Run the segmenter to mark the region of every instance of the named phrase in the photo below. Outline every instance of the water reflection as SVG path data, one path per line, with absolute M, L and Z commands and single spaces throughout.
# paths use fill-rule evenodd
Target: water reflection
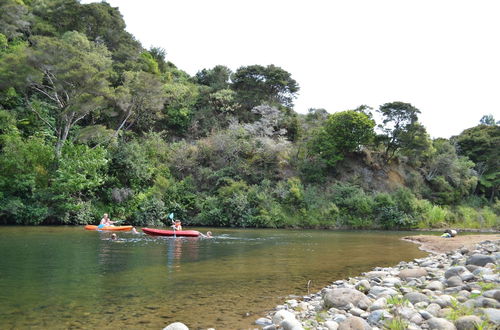
M 163 238 L 167 240 L 167 269 L 169 272 L 176 271 L 180 271 L 182 263 L 189 261 L 195 261 L 199 260 L 199 245 L 200 239 L 196 237 L 170 237 L 166 238 Z

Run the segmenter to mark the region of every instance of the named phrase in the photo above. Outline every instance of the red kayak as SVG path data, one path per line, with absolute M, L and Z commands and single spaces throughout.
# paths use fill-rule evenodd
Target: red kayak
M 152 229 L 150 228 L 142 228 L 142 231 L 147 234 L 153 236 L 174 236 L 193 237 L 197 237 L 201 234 L 197 231 L 191 230 L 175 230 L 177 231 L 171 230 Z

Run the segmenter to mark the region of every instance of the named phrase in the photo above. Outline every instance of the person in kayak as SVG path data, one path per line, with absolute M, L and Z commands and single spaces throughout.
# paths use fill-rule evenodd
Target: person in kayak
M 182 229 L 181 221 L 176 219 L 174 223 L 172 220 L 173 224 L 171 227 L 172 227 L 174 231 L 181 231 Z
M 98 229 L 102 229 L 104 227 L 108 226 L 112 226 L 115 222 L 110 220 L 109 215 L 106 213 L 104 213 L 103 218 L 102 218 L 100 223 L 98 227 Z

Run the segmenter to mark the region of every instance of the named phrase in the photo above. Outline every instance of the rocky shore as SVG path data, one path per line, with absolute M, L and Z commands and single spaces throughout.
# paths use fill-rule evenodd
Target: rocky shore
M 329 330 L 367 330 L 382 329 L 397 330 L 410 329 L 467 330 L 500 329 L 500 240 L 497 235 L 492 235 L 491 239 L 475 244 L 481 237 L 467 237 L 460 240 L 465 245 L 452 251 L 449 250 L 456 242 L 419 236 L 412 236 L 405 239 L 421 244 L 423 249 L 434 253 L 425 258 L 417 259 L 410 262 L 400 262 L 397 266 L 384 268 L 378 267 L 360 276 L 334 282 L 317 293 L 305 296 L 300 299 L 291 299 L 278 306 L 266 316 L 255 321 L 256 329 L 271 330 L 295 330 L 306 329 Z M 176 322 L 168 326 L 163 330 L 188 330 L 184 324 Z M 447 253 L 437 253 L 447 248 Z
M 285 304 L 279 306 L 266 317 L 257 320 L 256 325 L 265 330 L 280 329 L 288 330 L 311 329 L 337 330 L 356 329 L 444 329 L 500 329 L 500 240 L 490 240 L 478 244 L 470 248 L 464 247 L 448 253 L 436 254 L 409 262 L 402 262 L 394 267 L 384 268 L 377 268 L 358 277 L 337 281 L 317 293 L 298 299 L 287 300 Z

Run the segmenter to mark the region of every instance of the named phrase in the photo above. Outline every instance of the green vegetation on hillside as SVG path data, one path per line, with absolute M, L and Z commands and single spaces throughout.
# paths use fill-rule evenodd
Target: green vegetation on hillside
M 364 106 L 330 114 L 323 109 L 312 109 L 305 115 L 294 112 L 293 101 L 299 91 L 299 85 L 286 70 L 274 65 L 255 65 L 238 68 L 235 72 L 222 65 L 203 69 L 192 77 L 168 61 L 166 50 L 156 47 L 146 50 L 127 32 L 120 12 L 105 2 L 82 4 L 75 0 L 0 0 L 0 224 L 78 224 L 95 223 L 105 211 L 136 225 L 161 225 L 171 211 L 189 225 L 256 227 L 373 228 L 387 229 L 440 227 L 448 225 L 471 228 L 498 228 L 500 224 L 500 127 L 492 116 L 484 116 L 479 124 L 450 139 L 431 139 L 418 119 L 420 111 L 409 103 L 391 101 L 376 109 L 383 121 L 377 125 L 369 107 Z

